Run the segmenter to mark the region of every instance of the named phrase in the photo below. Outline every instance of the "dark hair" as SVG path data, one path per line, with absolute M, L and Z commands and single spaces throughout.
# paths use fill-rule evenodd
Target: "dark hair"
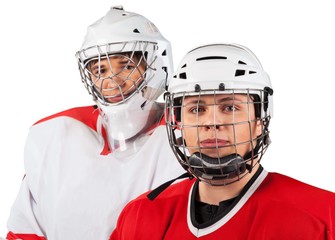
M 113 57 L 117 58 L 126 57 L 132 59 L 137 65 L 137 63 L 144 68 L 148 67 L 147 66 L 147 52 L 137 51 L 133 51 L 135 52 L 128 52 L 112 53 L 107 56 L 114 55 Z M 98 62 L 98 58 L 94 58 L 88 61 L 91 61 L 89 62 L 87 67 L 89 67 L 89 68 L 97 62 Z

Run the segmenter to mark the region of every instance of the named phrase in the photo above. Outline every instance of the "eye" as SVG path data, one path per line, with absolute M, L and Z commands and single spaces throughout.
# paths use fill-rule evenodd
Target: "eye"
M 102 68 L 98 69 L 100 68 L 95 68 L 92 72 L 93 75 L 97 77 L 99 74 L 102 75 L 103 75 L 107 72 L 105 68 Z
M 228 112 L 233 112 L 239 109 L 234 105 L 225 105 L 227 106 L 223 106 L 223 111 Z
M 125 69 L 130 71 L 134 69 L 135 69 L 135 65 L 133 64 L 127 64 L 125 67 Z
M 205 108 L 201 106 L 193 106 L 195 107 L 191 107 L 189 110 L 189 112 L 196 114 L 196 113 L 200 113 L 205 112 Z
M 106 73 L 108 71 L 104 68 L 101 68 L 100 71 L 101 76 L 102 75 Z

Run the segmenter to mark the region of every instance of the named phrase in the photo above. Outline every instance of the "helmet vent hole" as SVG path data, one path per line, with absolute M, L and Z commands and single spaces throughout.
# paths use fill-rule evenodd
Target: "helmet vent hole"
M 188 64 L 184 64 L 181 68 L 185 68 L 187 65 Z
M 253 71 L 249 71 L 249 74 L 254 74 L 258 72 Z
M 162 53 L 162 56 L 166 56 L 166 51 L 165 49 Z
M 116 6 L 112 6 L 111 9 L 120 10 L 124 10 L 122 5 L 118 5 Z
M 239 59 L 238 64 L 248 65 L 246 63 L 240 60 Z
M 187 76 L 185 72 L 184 73 L 180 73 L 179 76 L 180 79 L 187 79 Z
M 137 29 L 134 29 L 133 32 L 135 33 L 139 33 L 141 32 Z
M 240 76 L 245 75 L 245 70 L 243 70 L 237 69 L 235 73 L 235 76 Z
M 207 56 L 209 57 L 205 57 L 197 58 L 196 61 L 210 60 L 214 60 L 221 59 L 222 60 L 223 59 L 227 59 L 227 57 L 223 56 Z

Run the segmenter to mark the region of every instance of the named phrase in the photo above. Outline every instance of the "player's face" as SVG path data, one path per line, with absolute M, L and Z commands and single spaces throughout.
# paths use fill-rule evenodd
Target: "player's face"
M 95 85 L 97 91 L 99 91 L 106 101 L 112 103 L 116 103 L 121 101 L 125 99 L 135 91 L 136 91 L 137 87 L 142 83 L 144 78 L 143 75 L 145 71 L 145 65 L 143 60 L 139 62 L 136 58 L 132 59 L 127 56 L 121 55 L 113 55 L 111 57 L 98 60 L 94 61 L 89 65 L 89 69 L 91 73 L 91 77 L 92 81 Z
M 199 152 L 203 153 L 213 158 L 223 157 L 235 153 L 243 156 L 248 152 L 252 150 L 256 143 L 255 138 L 261 134 L 262 129 L 260 121 L 256 121 L 254 106 L 251 98 L 246 95 L 240 94 L 223 94 L 217 95 L 190 96 L 185 98 L 182 110 L 183 135 L 190 153 Z

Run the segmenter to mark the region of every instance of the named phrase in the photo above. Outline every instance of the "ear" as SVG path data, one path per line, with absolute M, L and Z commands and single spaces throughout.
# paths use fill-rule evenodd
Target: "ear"
M 263 129 L 264 128 L 263 123 L 261 119 L 260 119 L 256 121 L 256 136 L 258 136 L 262 135 Z

